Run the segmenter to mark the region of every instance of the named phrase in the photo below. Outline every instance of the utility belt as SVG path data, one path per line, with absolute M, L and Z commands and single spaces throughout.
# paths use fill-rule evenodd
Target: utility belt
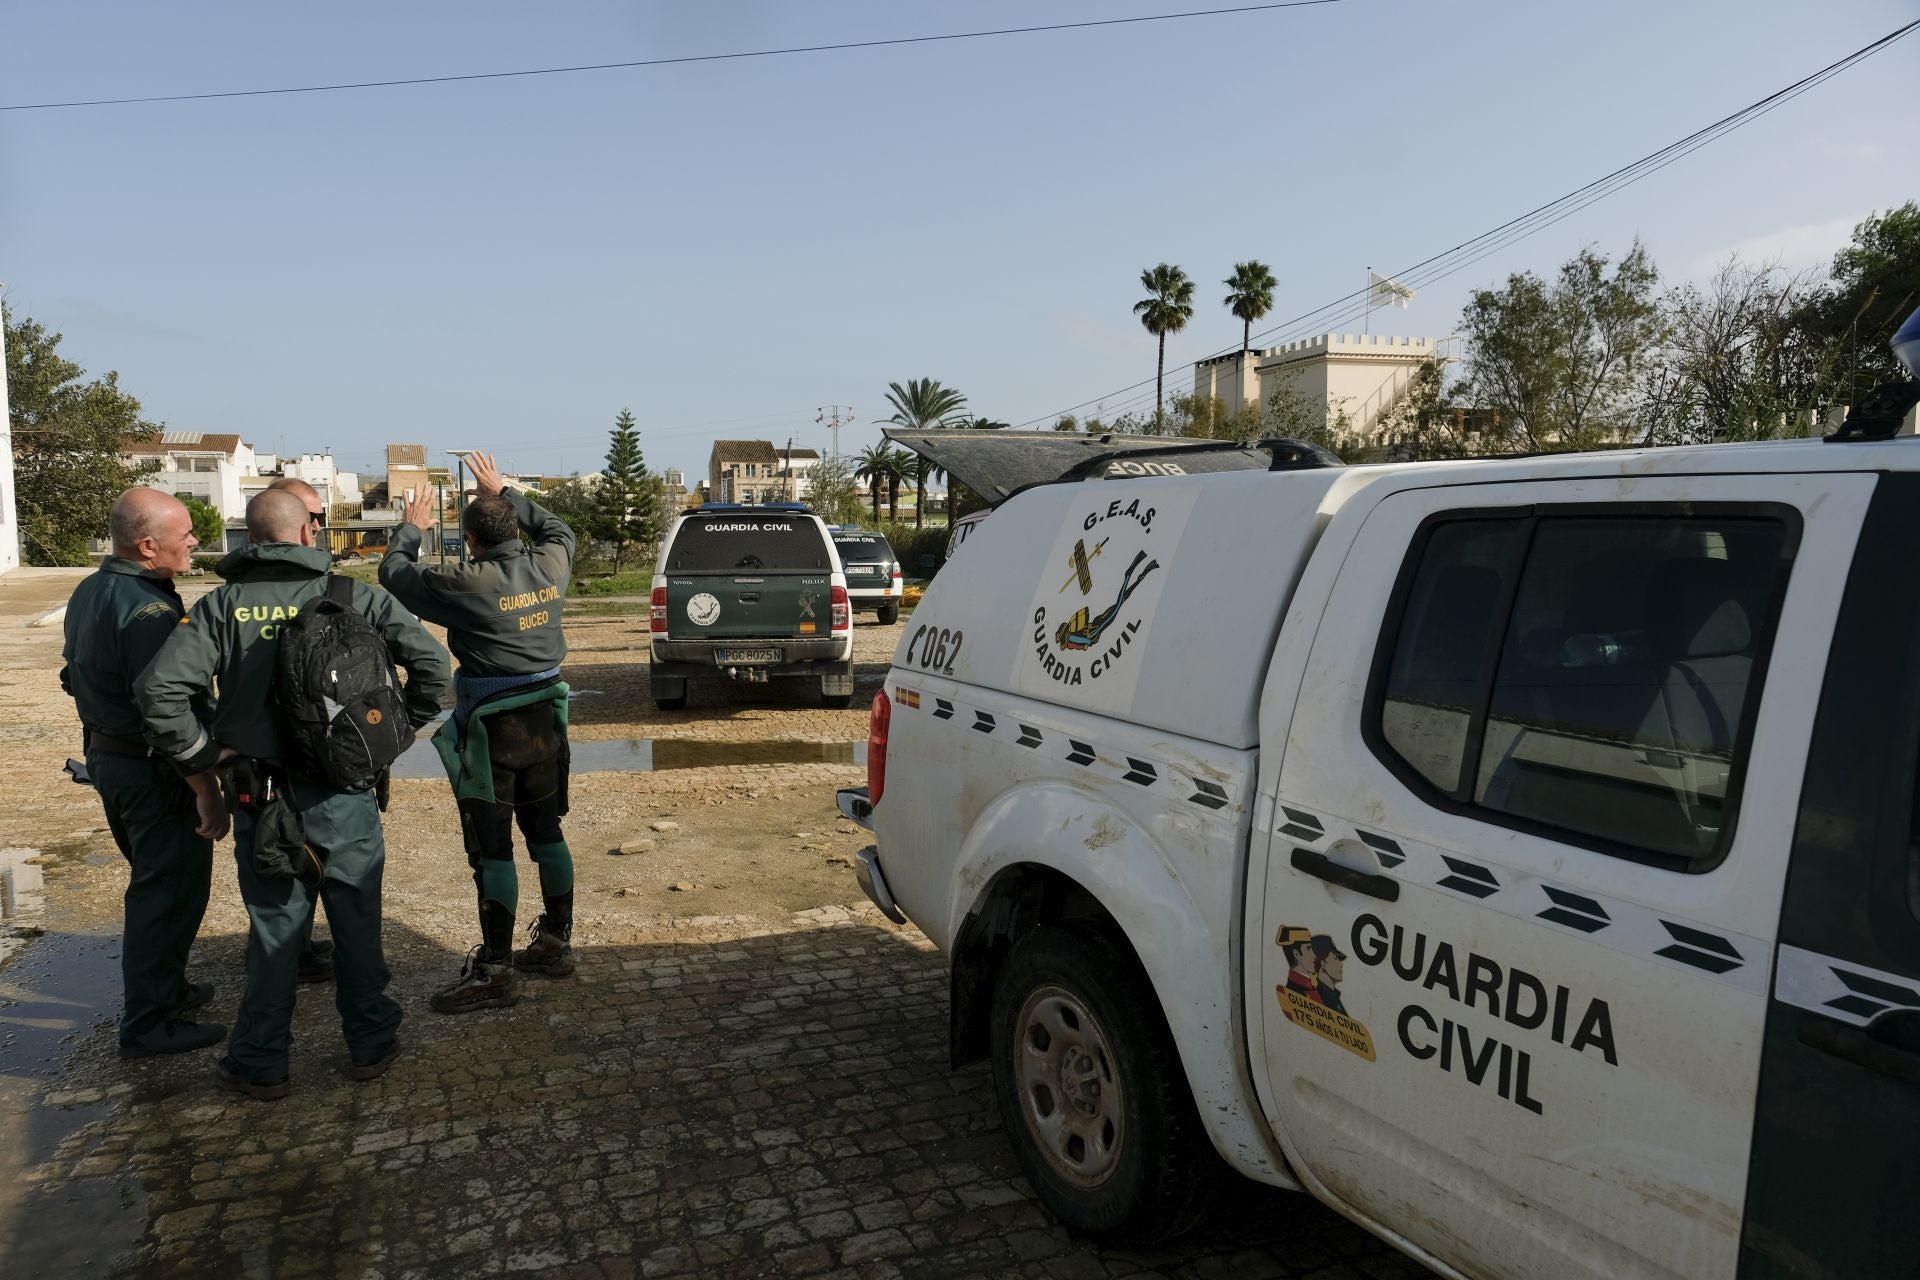
M 175 767 L 144 741 L 121 738 L 88 726 L 83 726 L 83 754 L 94 753 L 118 758 L 151 761 L 155 769 L 166 803 L 174 809 L 192 812 L 194 799 L 191 789 Z M 96 785 L 84 762 L 69 760 L 64 769 L 75 781 L 85 785 Z
M 292 777 L 281 763 L 253 757 L 234 756 L 216 767 L 229 813 L 256 816 L 275 800 L 290 800 Z M 373 790 L 378 809 L 384 813 L 388 807 L 390 792 L 390 770 L 383 770 L 377 777 Z
M 120 738 L 90 727 L 83 727 L 83 749 L 117 757 L 141 759 L 153 757 L 155 753 L 149 744 L 144 741 Z

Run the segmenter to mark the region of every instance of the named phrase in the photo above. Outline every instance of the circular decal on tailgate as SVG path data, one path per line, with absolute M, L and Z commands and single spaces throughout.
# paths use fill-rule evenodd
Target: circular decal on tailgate
M 703 627 L 710 626 L 719 619 L 721 608 L 719 600 L 713 594 L 702 592 L 692 597 L 687 604 L 687 616 L 695 624 Z

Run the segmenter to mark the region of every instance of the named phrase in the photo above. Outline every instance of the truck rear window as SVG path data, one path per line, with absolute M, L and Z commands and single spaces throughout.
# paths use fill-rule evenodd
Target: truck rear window
M 817 522 L 805 516 L 761 515 L 742 512 L 686 519 L 674 537 L 666 570 L 673 573 L 716 574 L 780 572 L 817 572 L 830 569 L 831 558 Z
M 890 562 L 895 559 L 892 549 L 884 536 L 870 533 L 834 534 L 833 540 L 843 562 L 868 564 Z

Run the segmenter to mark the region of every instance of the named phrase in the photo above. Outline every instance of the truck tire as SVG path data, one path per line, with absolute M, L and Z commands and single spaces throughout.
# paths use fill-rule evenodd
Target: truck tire
M 1085 921 L 1037 927 L 1016 943 L 994 987 L 990 1020 L 992 1073 L 1002 1115 L 1023 1173 L 1059 1221 L 1106 1244 L 1143 1247 L 1175 1238 L 1202 1222 L 1228 1171 L 1202 1128 L 1156 995 L 1136 959 L 1106 931 Z
M 650 681 L 650 693 L 656 708 L 662 711 L 677 711 L 686 708 L 689 681 L 682 677 L 652 677 Z
M 885 626 L 890 626 L 896 623 L 899 617 L 900 607 L 899 602 L 889 601 L 878 606 L 877 617 L 879 624 Z

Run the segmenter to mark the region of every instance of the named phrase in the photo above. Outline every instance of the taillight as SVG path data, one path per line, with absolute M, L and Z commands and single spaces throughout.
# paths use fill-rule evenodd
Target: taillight
M 651 592 L 650 615 L 650 628 L 653 633 L 662 634 L 668 631 L 667 589 L 663 587 L 654 587 Z
M 874 696 L 871 708 L 868 747 L 868 805 L 877 805 L 884 790 L 886 770 L 888 733 L 890 725 L 891 703 L 884 688 Z
M 845 586 L 835 585 L 831 589 L 831 631 L 851 631 L 851 613 L 849 597 Z

